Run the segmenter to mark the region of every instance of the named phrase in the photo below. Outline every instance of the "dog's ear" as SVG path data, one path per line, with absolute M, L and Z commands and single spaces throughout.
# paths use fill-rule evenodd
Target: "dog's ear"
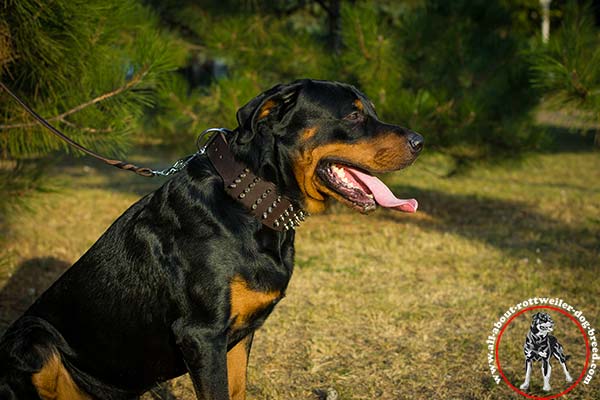
M 295 106 L 302 83 L 301 81 L 288 84 L 275 86 L 251 100 L 245 105 L 239 109 L 237 113 L 238 129 L 238 141 L 241 143 L 247 143 L 251 141 L 256 134 L 260 123 L 268 121 L 273 123 L 282 122 L 291 109 Z

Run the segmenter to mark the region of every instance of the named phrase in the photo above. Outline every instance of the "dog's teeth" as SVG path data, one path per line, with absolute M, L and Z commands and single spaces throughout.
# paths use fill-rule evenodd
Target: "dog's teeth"
M 372 199 L 375 197 L 371 194 L 367 194 L 367 198 L 368 197 Z
M 333 165 L 331 168 L 332 172 L 336 175 L 343 180 L 346 176 L 344 169 L 336 166 L 337 165 Z

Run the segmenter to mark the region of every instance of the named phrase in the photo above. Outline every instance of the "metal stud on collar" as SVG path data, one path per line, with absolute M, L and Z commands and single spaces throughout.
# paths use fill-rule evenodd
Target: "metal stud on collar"
M 280 224 L 279 220 L 285 221 L 284 228 L 286 231 L 291 229 L 295 230 L 295 228 L 300 226 L 300 225 L 306 218 L 310 214 L 301 209 L 295 213 L 291 214 L 289 213 L 289 209 L 294 207 L 290 206 L 276 221 L 277 228 Z M 286 221 L 286 217 L 290 217 Z

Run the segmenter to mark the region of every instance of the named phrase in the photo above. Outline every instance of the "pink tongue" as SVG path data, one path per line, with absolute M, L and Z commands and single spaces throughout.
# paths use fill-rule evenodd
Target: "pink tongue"
M 413 213 L 418 209 L 418 201 L 414 199 L 398 199 L 382 181 L 375 177 L 345 166 L 343 168 L 348 172 L 359 182 L 368 188 L 378 204 L 383 207 L 396 209 L 404 212 Z

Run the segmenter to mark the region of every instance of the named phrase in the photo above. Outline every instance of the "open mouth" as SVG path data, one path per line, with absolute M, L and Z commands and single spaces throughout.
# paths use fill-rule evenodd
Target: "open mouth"
M 399 199 L 392 192 L 382 181 L 366 172 L 355 167 L 351 167 L 346 164 L 325 161 L 320 163 L 316 171 L 318 176 L 325 185 L 339 195 L 351 206 L 364 213 L 372 211 L 378 206 L 404 212 L 413 213 L 418 209 L 418 202 L 414 199 Z

